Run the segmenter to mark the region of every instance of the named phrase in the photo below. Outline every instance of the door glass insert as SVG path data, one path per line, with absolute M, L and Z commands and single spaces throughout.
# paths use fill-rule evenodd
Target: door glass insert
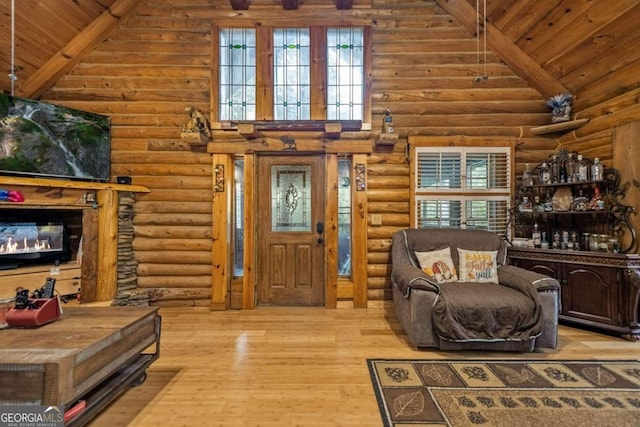
M 311 165 L 274 165 L 271 169 L 271 204 L 272 232 L 312 232 L 311 209 Z

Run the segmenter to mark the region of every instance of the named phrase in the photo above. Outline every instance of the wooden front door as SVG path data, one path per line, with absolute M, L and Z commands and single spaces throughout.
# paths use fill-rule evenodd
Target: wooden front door
M 262 156 L 258 158 L 257 195 L 258 203 L 257 222 L 257 305 L 298 305 L 302 306 L 323 305 L 325 300 L 324 271 L 325 267 L 324 256 L 325 158 L 319 155 L 311 156 Z

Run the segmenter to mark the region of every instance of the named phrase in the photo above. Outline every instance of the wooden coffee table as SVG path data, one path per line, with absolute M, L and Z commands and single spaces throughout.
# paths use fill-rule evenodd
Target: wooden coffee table
M 121 393 L 133 385 L 141 384 L 146 377 L 146 368 L 159 357 L 161 322 L 157 307 L 116 307 L 65 306 L 60 319 L 37 328 L 12 328 L 0 330 L 0 404 L 25 404 L 57 406 L 61 409 L 69 410 L 81 402 L 84 409 L 66 425 L 80 425 L 87 421 Z

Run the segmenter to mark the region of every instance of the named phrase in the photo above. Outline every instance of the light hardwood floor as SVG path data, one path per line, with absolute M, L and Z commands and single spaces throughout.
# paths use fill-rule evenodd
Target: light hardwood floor
M 559 328 L 560 336 L 558 349 L 531 353 L 417 351 L 410 346 L 397 321 L 390 303 L 371 302 L 375 307 L 364 309 L 289 308 L 273 307 L 244 311 L 213 312 L 203 308 L 161 308 L 162 326 L 160 358 L 149 368 L 146 383 L 129 390 L 97 417 L 90 425 L 94 427 L 145 426 L 382 426 L 366 363 L 366 358 L 408 358 L 439 359 L 482 358 L 589 359 L 640 359 L 640 343 L 565 326 Z

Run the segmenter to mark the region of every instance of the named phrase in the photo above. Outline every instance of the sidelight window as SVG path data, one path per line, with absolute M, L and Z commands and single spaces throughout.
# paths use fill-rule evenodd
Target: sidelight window
M 340 158 L 338 161 L 338 276 L 351 276 L 351 222 L 352 209 L 351 204 L 352 200 L 351 195 L 352 188 L 351 183 L 351 158 Z
M 234 201 L 233 220 L 234 227 L 233 232 L 233 273 L 235 277 L 239 277 L 243 276 L 244 268 L 244 259 L 243 255 L 244 249 L 244 188 L 244 159 L 236 159 L 234 162 L 234 193 L 233 197 Z

